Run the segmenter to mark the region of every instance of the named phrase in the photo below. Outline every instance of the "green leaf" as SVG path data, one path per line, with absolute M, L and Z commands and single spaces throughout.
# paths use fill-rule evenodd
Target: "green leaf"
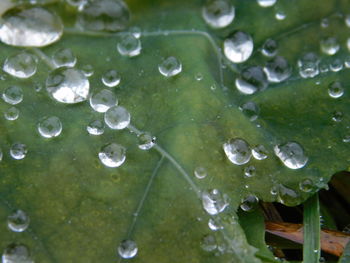
M 349 261 L 350 259 L 350 243 L 349 241 L 344 249 L 344 251 L 342 255 L 339 259 L 338 263 L 345 263 Z
M 16 106 L 21 113 L 16 121 L 0 120 L 0 146 L 4 154 L 0 167 L 0 221 L 5 222 L 13 210 L 20 209 L 26 212 L 30 218 L 29 228 L 22 233 L 14 233 L 4 224 L 0 224 L 0 248 L 4 249 L 13 242 L 26 244 L 36 262 L 101 262 L 122 261 L 116 250 L 123 239 L 130 239 L 136 242 L 138 249 L 134 262 L 263 262 L 254 254 L 259 250 L 249 244 L 236 214 L 242 199 L 252 195 L 265 201 L 279 201 L 288 205 L 299 204 L 326 185 L 333 173 L 349 168 L 349 147 L 343 140 L 349 133 L 349 93 L 347 89 L 341 98 L 333 99 L 328 94 L 328 86 L 335 80 L 342 82 L 345 90 L 350 77 L 346 68 L 336 72 L 329 70 L 309 79 L 300 78 L 296 61 L 307 51 L 319 53 L 321 38 L 335 35 L 341 48 L 335 56 L 319 55 L 328 68 L 338 58 L 345 60 L 347 53 L 345 41 L 348 29 L 339 13 L 350 6 L 346 1 L 280 1 L 272 8 L 262 8 L 254 1 L 232 1 L 236 8 L 235 22 L 223 29 L 217 30 L 209 28 L 201 16 L 202 1 L 128 0 L 131 13 L 130 27 L 137 26 L 141 29 L 141 55 L 131 58 L 119 54 L 116 47 L 125 33 L 93 32 L 74 27 L 78 11 L 63 1 L 41 1 L 43 8 L 54 11 L 61 17 L 65 25 L 63 37 L 58 41 L 46 47 L 30 49 L 39 59 L 37 73 L 29 79 L 18 79 L 4 73 L 1 82 L 1 91 L 15 84 L 22 87 L 25 100 Z M 92 93 L 104 89 L 100 76 L 113 68 L 121 74 L 121 85 L 109 89 L 117 96 L 119 103 L 131 113 L 131 127 L 117 131 L 106 127 L 103 136 L 91 136 L 86 131 L 87 124 L 95 119 L 103 121 L 103 115 L 92 110 L 88 102 L 70 105 L 57 102 L 49 96 L 44 86 L 52 65 L 51 56 L 61 48 L 70 48 L 77 58 L 77 69 L 91 64 L 95 72 L 89 79 Z M 264 65 L 268 59 L 260 54 L 259 49 L 268 37 L 278 41 L 280 55 L 285 57 L 293 67 L 293 74 L 287 81 L 270 85 L 266 90 L 252 95 L 240 94 L 234 83 L 241 70 L 248 65 Z M 254 54 L 245 64 L 234 64 L 225 59 L 221 49 L 223 40 L 235 30 L 241 30 L 251 34 L 254 41 Z M 252 146 L 262 145 L 268 150 L 268 158 L 264 160 L 251 159 L 247 165 L 239 166 L 230 162 L 223 151 L 223 144 L 233 138 L 242 138 Z M 274 146 L 294 141 L 301 145 L 308 159 L 306 166 L 299 169 L 288 169 L 274 153 Z M 119 168 L 107 168 L 97 158 L 102 146 L 112 142 L 126 147 L 126 161 Z M 210 216 L 202 207 L 201 193 L 217 188 L 229 201 L 229 205 L 221 214 Z M 39 120 L 46 116 L 57 116 L 64 126 L 58 138 L 46 139 L 39 135 L 37 128 Z M 174 55 L 182 64 L 182 73 L 167 79 L 158 72 L 158 65 L 162 59 Z M 146 152 L 137 147 L 139 131 L 146 131 L 157 137 L 156 146 Z M 28 146 L 27 156 L 22 160 L 14 160 L 9 153 L 12 143 L 22 142 Z M 238 107 L 250 101 L 256 103 L 261 110 L 257 120 L 252 121 Z M 0 55 L 1 61 L 23 49 L 1 44 Z M 209 175 L 200 181 L 193 174 L 197 167 L 204 167 Z M 244 176 L 244 169 L 251 165 L 256 168 L 256 175 L 251 177 Z M 343 112 L 342 122 L 332 122 L 332 114 L 336 111 Z M 286 12 L 286 20 L 275 20 L 275 12 Z M 212 231 L 207 226 L 211 218 L 220 230 Z M 320 28 L 320 21 L 326 17 L 329 21 L 328 28 Z M 0 111 L 4 112 L 11 106 L 1 100 Z M 214 241 L 212 245 L 203 250 L 203 242 Z M 311 183 L 311 188 L 308 184 L 300 189 L 299 184 Z

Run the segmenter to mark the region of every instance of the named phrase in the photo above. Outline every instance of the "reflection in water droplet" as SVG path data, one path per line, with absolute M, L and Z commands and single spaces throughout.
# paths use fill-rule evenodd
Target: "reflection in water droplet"
M 35 262 L 31 259 L 29 250 L 25 245 L 19 244 L 9 244 L 11 245 L 7 246 L 2 255 L 2 263 L 33 263 Z
M 202 9 L 202 16 L 206 23 L 210 26 L 214 28 L 223 28 L 231 24 L 235 16 L 235 9 L 231 3 L 227 0 L 208 0 Z
M 117 49 L 119 53 L 123 56 L 133 57 L 138 55 L 141 53 L 141 49 L 142 49 L 140 40 L 130 33 L 129 33 L 122 36 L 120 41 L 117 45 Z
M 105 89 L 102 90 L 90 96 L 90 105 L 95 111 L 103 113 L 105 112 L 110 108 L 117 105 L 118 103 L 117 97 L 116 96 L 112 91 Z
M 254 43 L 253 45 L 253 40 L 250 35 L 244 32 L 240 31 L 236 31 L 227 38 L 225 40 L 223 45 L 224 53 L 227 58 L 228 59 L 234 63 L 241 63 L 246 61 L 251 55 L 253 51 Z
M 263 45 L 262 50 L 261 49 L 262 54 L 268 57 L 272 57 L 276 55 L 277 53 L 278 45 L 276 41 L 272 39 L 267 39 Z
M 41 120 L 40 121 L 38 125 L 38 131 L 42 137 L 46 138 L 50 138 L 59 136 L 61 134 L 62 130 L 62 124 L 59 118 L 54 116 L 50 117 L 46 117 Z
M 305 179 L 299 183 L 299 189 L 304 192 L 311 192 L 313 190 L 314 184 L 312 180 L 310 179 Z
M 258 202 L 258 198 L 254 195 L 248 195 L 247 197 L 242 200 L 240 207 L 243 211 L 248 212 L 253 211 L 256 206 L 257 206 Z
M 303 168 L 306 164 L 308 160 L 308 158 L 305 154 L 303 149 L 300 144 L 299 144 L 295 142 L 289 142 L 279 145 L 274 146 L 274 151 L 277 157 L 282 161 L 285 166 L 291 169 L 298 169 Z
M 118 253 L 122 258 L 127 259 L 133 258 L 137 255 L 138 249 L 136 242 L 135 242 L 131 240 L 123 240 L 120 244 L 118 248 Z
M 112 69 L 113 70 L 108 70 L 108 71 L 104 73 L 101 79 L 104 85 L 108 87 L 114 87 L 118 85 L 119 85 L 120 81 L 121 81 L 121 77 L 117 71 Z
M 3 100 L 7 103 L 14 105 L 21 103 L 23 99 L 23 92 L 21 88 L 17 86 L 11 86 L 7 88 L 6 88 L 3 93 L 2 96 Z
M 292 72 L 292 68 L 290 66 L 288 62 L 285 58 L 280 56 L 277 56 L 271 60 L 267 62 L 264 68 L 264 71 L 266 74 L 268 81 L 272 82 L 277 83 L 281 82 L 289 78 Z
M 120 0 L 100 0 L 96 1 L 88 1 L 86 5 L 84 5 L 81 11 L 78 16 L 77 24 L 85 29 L 95 31 L 111 31 L 113 32 L 122 30 L 126 28 L 129 22 L 130 18 L 130 13 L 128 8 L 124 1 Z
M 319 60 L 318 56 L 314 53 L 310 52 L 303 55 L 298 61 L 299 73 L 302 78 L 312 78 L 318 75 L 319 73 Z
M 88 133 L 92 135 L 102 135 L 104 132 L 104 123 L 102 121 L 98 120 L 93 120 L 95 121 L 92 121 L 88 124 L 87 129 Z
M 108 167 L 112 167 L 112 168 L 121 166 L 124 162 L 126 158 L 126 149 L 122 146 L 118 144 L 114 143 L 109 143 L 102 147 L 99 153 L 98 154 L 100 160 L 104 165 Z
M 25 212 L 21 210 L 17 210 L 7 218 L 7 224 L 9 229 L 15 232 L 22 232 L 26 230 L 29 225 L 30 220 L 26 213 Z
M 158 69 L 161 74 L 166 77 L 170 77 L 174 76 L 178 74 L 182 71 L 182 65 L 180 61 L 176 58 L 171 56 L 165 59 L 158 65 Z
M 268 156 L 268 152 L 264 146 L 262 145 L 259 145 L 255 146 L 252 150 L 252 154 L 255 159 L 259 160 L 263 160 L 267 158 Z
M 200 245 L 203 250 L 209 252 L 211 252 L 217 249 L 217 243 L 216 238 L 212 235 L 205 235 L 202 239 Z
M 248 95 L 253 94 L 259 91 L 262 91 L 266 89 L 268 85 L 268 83 L 266 75 L 263 70 L 260 66 L 251 66 L 253 67 L 244 68 L 241 73 L 240 77 L 236 79 L 235 83 L 238 90 L 244 94 Z
M 19 110 L 15 107 L 11 107 L 4 112 L 4 116 L 7 120 L 12 121 L 17 120 L 19 116 Z
M 197 179 L 204 179 L 207 175 L 207 171 L 204 167 L 198 166 L 200 167 L 196 167 L 194 171 L 194 174 Z
M 340 46 L 336 38 L 334 37 L 327 37 L 329 38 L 322 39 L 320 42 L 321 51 L 326 54 L 329 55 L 333 55 L 337 53 L 340 47 Z
M 3 43 L 14 46 L 43 47 L 59 40 L 63 32 L 63 25 L 61 19 L 53 13 L 41 7 L 34 7 L 27 9 L 13 9 L 8 12 L 2 17 L 2 21 L 0 23 L 0 39 Z
M 150 133 L 146 132 L 143 132 L 139 135 L 138 136 L 139 143 L 138 145 L 139 149 L 144 150 L 148 150 L 152 148 L 155 145 L 156 137 L 152 136 Z
M 130 113 L 123 107 L 119 106 L 115 106 L 110 108 L 106 111 L 104 118 L 105 122 L 111 129 L 115 129 L 120 130 L 125 128 L 129 125 L 131 117 Z
M 257 0 L 257 3 L 262 7 L 268 7 L 273 6 L 276 2 L 278 0 Z
M 74 68 L 61 67 L 52 71 L 49 75 L 46 81 L 46 88 L 49 94 L 57 101 L 62 103 L 66 103 L 70 104 L 77 103 L 84 101 L 88 98 L 90 86 L 89 81 L 82 71 Z
M 56 67 L 74 67 L 77 61 L 77 59 L 70 48 L 61 48 L 54 53 L 52 57 L 53 59 L 53 63 L 54 63 Z
M 248 163 L 251 157 L 251 150 L 249 145 L 245 140 L 237 138 L 236 138 L 228 141 L 229 142 L 224 143 L 223 148 L 226 155 L 229 160 L 234 164 L 238 165 L 242 165 Z
M 10 151 L 10 155 L 13 159 L 20 160 L 25 158 L 28 151 L 26 145 L 21 143 L 15 143 L 11 146 Z
M 247 177 L 252 177 L 256 175 L 256 170 L 255 166 L 251 165 L 246 167 L 245 167 L 244 171 L 244 175 Z
M 334 81 L 336 82 L 332 82 L 329 86 L 328 91 L 329 96 L 333 98 L 340 98 L 344 93 L 344 89 L 342 85 L 339 81 Z
M 244 114 L 244 115 L 248 117 L 250 121 L 255 121 L 258 117 L 260 110 L 258 106 L 253 102 L 252 101 L 248 101 L 239 107 L 239 108 Z
M 19 78 L 28 78 L 32 76 L 36 73 L 37 69 L 37 58 L 33 55 L 27 52 L 21 52 L 16 54 L 15 54 L 8 57 L 5 61 L 3 65 L 3 70 L 14 77 Z
M 219 190 L 215 189 L 208 191 L 203 191 L 202 194 L 202 204 L 204 209 L 207 213 L 211 215 L 215 215 L 221 213 L 229 204 L 228 200 L 228 196 L 226 194 L 222 194 Z

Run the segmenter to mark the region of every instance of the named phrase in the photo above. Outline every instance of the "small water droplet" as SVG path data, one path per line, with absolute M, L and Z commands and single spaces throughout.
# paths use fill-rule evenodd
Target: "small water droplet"
M 339 111 L 334 111 L 336 112 L 333 112 L 332 116 L 332 120 L 335 122 L 341 122 L 343 119 L 343 113 Z
M 135 242 L 131 240 L 123 240 L 120 244 L 118 248 L 118 252 L 119 256 L 125 259 L 128 259 L 133 258 L 137 255 L 138 249 L 136 242 Z
M 285 58 L 280 56 L 277 56 L 271 60 L 267 62 L 264 68 L 264 71 L 266 74 L 268 81 L 272 82 L 277 83 L 281 82 L 289 78 L 292 72 L 292 68 L 290 66 L 288 62 Z
M 88 64 L 84 65 L 81 68 L 82 71 L 85 76 L 88 77 L 92 76 L 94 74 L 94 70 L 92 65 Z
M 124 162 L 126 158 L 126 149 L 122 146 L 118 144 L 114 143 L 109 143 L 103 146 L 98 154 L 100 160 L 105 166 L 113 168 L 121 166 Z
M 111 69 L 104 73 L 101 79 L 104 85 L 108 87 L 114 87 L 118 85 L 119 85 L 120 81 L 121 81 L 121 77 L 119 73 L 115 70 Z
M 207 213 L 211 215 L 215 215 L 221 213 L 229 204 L 228 200 L 228 196 L 226 194 L 222 194 L 218 189 L 212 189 L 214 190 L 204 191 L 202 193 L 202 204 L 204 209 Z
M 340 46 L 336 38 L 334 37 L 327 37 L 329 38 L 325 38 L 320 41 L 320 47 L 322 52 L 328 55 L 332 55 L 336 54 L 339 50 Z
M 28 151 L 26 145 L 22 143 L 15 143 L 11 146 L 10 151 L 10 155 L 13 159 L 20 160 L 25 158 Z
M 102 121 L 98 120 L 94 120 L 89 123 L 87 127 L 87 130 L 90 135 L 97 135 L 95 136 L 102 135 L 104 132 L 104 123 Z
M 285 166 L 291 169 L 298 169 L 303 168 L 306 164 L 308 160 L 308 158 L 305 154 L 303 149 L 299 143 L 295 142 L 288 142 L 283 144 L 277 145 L 274 147 L 274 151 L 276 155 L 282 162 Z
M 250 121 L 254 121 L 258 118 L 260 110 L 258 106 L 254 102 L 250 101 L 248 101 L 240 106 L 239 108 L 243 113 L 244 115 L 248 117 Z
M 336 81 L 334 82 L 333 82 L 329 85 L 328 92 L 329 96 L 333 98 L 340 98 L 344 93 L 344 89 L 341 83 L 342 82 Z
M 17 120 L 19 116 L 19 110 L 15 107 L 11 107 L 4 112 L 4 116 L 7 120 L 12 121 Z
M 26 230 L 29 225 L 30 220 L 26 213 L 25 212 L 21 210 L 17 210 L 7 218 L 7 224 L 9 229 L 15 232 L 22 232 Z
M 321 28 L 325 28 L 329 27 L 329 19 L 327 18 L 323 18 L 321 21 L 320 26 L 321 24 Z
M 181 73 L 182 69 L 182 65 L 180 61 L 176 58 L 171 56 L 166 58 L 158 65 L 158 69 L 161 74 L 166 77 L 171 77 Z
M 238 138 L 234 138 L 225 143 L 224 142 L 223 148 L 226 155 L 229 160 L 234 164 L 238 165 L 242 165 L 248 163 L 251 158 L 251 150 L 249 145 L 245 140 Z
M 130 33 L 128 33 L 122 36 L 120 41 L 117 45 L 117 49 L 119 53 L 123 56 L 133 57 L 139 55 L 141 52 L 142 47 L 141 45 L 141 41 L 132 34 Z
M 217 249 L 217 243 L 216 238 L 212 235 L 204 235 L 202 239 L 200 245 L 203 250 L 209 252 L 211 252 Z
M 208 222 L 208 227 L 213 231 L 217 231 L 224 228 L 223 227 L 223 226 L 214 221 L 211 217 Z
M 227 38 L 225 40 L 223 45 L 224 53 L 227 58 L 228 59 L 234 63 L 240 63 L 244 62 L 249 59 L 253 51 L 254 46 L 252 37 L 248 34 L 244 32 L 240 31 L 236 31 Z
M 281 11 L 276 12 L 275 17 L 277 20 L 284 20 L 286 17 L 286 13 L 284 11 L 280 10 Z
M 263 145 L 259 145 L 255 146 L 252 150 L 252 154 L 255 159 L 259 160 L 263 160 L 267 158 L 268 156 L 268 151 L 266 149 Z
M 197 81 L 201 81 L 203 79 L 203 75 L 201 73 L 197 73 L 195 76 L 195 78 Z
M 350 135 L 345 135 L 342 140 L 344 143 L 349 143 L 350 141 Z
M 342 59 L 338 58 L 337 58 L 333 60 L 330 65 L 330 70 L 333 72 L 337 72 L 343 69 L 343 63 Z
M 131 116 L 129 112 L 123 107 L 119 106 L 116 106 L 109 108 L 105 113 L 104 119 L 106 124 L 112 129 L 115 129 L 120 130 L 126 128 L 130 123 Z
M 283 204 L 290 206 L 296 206 L 298 203 L 300 197 L 298 193 L 292 189 L 282 184 L 280 184 L 277 186 L 278 192 L 278 201 L 282 203 Z
M 77 61 L 77 59 L 70 48 L 61 48 L 54 53 L 52 57 L 53 63 L 54 63 L 56 67 L 74 67 Z
M 253 94 L 259 91 L 262 91 L 266 89 L 268 85 L 267 77 L 265 73 L 261 67 L 259 66 L 251 66 L 253 67 L 248 67 L 243 69 L 239 78 L 236 79 L 235 84 L 237 89 L 244 94 L 248 95 Z
M 59 118 L 54 116 L 50 117 L 45 117 L 40 120 L 37 128 L 40 135 L 45 138 L 49 138 L 56 137 L 60 135 L 62 131 L 62 124 Z
M 235 17 L 235 9 L 233 5 L 227 0 L 208 0 L 202 9 L 202 16 L 205 22 L 210 26 L 214 28 L 223 28 L 231 24 Z
M 310 52 L 305 54 L 298 60 L 299 73 L 302 78 L 312 78 L 318 75 L 319 73 L 319 59 L 317 55 L 314 53 Z
M 243 211 L 248 212 L 253 211 L 256 206 L 257 206 L 258 202 L 258 198 L 254 195 L 248 195 L 247 197 L 242 200 L 240 207 Z
M 110 108 L 117 105 L 118 103 L 118 101 L 116 95 L 111 91 L 106 89 L 102 89 L 102 90 L 96 93 L 93 93 L 90 98 L 90 105 L 92 108 L 94 110 L 98 112 L 104 113 L 105 112 Z
M 6 88 L 3 93 L 2 96 L 3 100 L 7 103 L 14 105 L 21 103 L 23 99 L 23 93 L 22 88 L 21 88 L 17 86 L 9 86 L 11 87 Z
M 139 149 L 144 150 L 148 150 L 152 148 L 155 145 L 156 137 L 152 136 L 150 133 L 146 132 L 142 132 L 139 136 L 138 134 L 139 143 L 138 145 Z
M 129 27 L 129 32 L 134 35 L 135 38 L 139 39 L 141 36 L 142 32 L 140 28 L 135 26 L 130 28 Z
M 197 179 L 204 179 L 207 175 L 207 171 L 204 167 L 200 166 L 198 167 L 196 167 L 194 171 L 194 174 Z
M 262 7 L 268 7 L 273 6 L 276 2 L 278 0 L 257 0 L 257 3 Z
M 310 179 L 306 179 L 302 180 L 299 184 L 299 189 L 302 191 L 307 193 L 312 191 L 314 186 L 314 184 L 312 180 Z
M 256 175 L 256 170 L 255 166 L 251 165 L 244 168 L 244 175 L 247 177 L 252 177 Z
M 276 41 L 272 39 L 267 39 L 263 45 L 262 50 L 261 49 L 262 54 L 268 57 L 272 57 L 276 55 L 278 50 L 278 45 Z
M 347 27 L 350 27 L 350 14 L 347 14 L 345 17 L 345 23 Z
M 24 245 L 20 244 L 16 244 L 14 243 L 7 246 L 2 255 L 2 263 L 34 263 L 34 262 L 31 258 L 29 249 Z
M 14 77 L 19 78 L 29 78 L 35 74 L 37 70 L 37 58 L 33 55 L 27 52 L 21 52 L 10 56 L 6 59 L 3 65 L 3 70 Z

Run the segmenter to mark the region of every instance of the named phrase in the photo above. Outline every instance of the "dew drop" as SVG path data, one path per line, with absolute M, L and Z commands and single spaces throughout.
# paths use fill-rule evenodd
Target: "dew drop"
M 320 42 L 321 51 L 326 54 L 329 55 L 333 55 L 337 53 L 339 51 L 340 47 L 340 46 L 336 38 L 334 37 L 327 37 L 329 38 L 322 39 Z
M 203 75 L 201 73 L 197 73 L 195 76 L 195 78 L 197 81 L 201 81 L 203 79 Z
M 235 9 L 231 3 L 227 0 L 208 0 L 202 9 L 202 16 L 204 20 L 210 27 L 215 28 L 223 28 L 231 24 L 235 17 Z
M 139 39 L 141 36 L 142 32 L 140 28 L 135 26 L 133 28 L 132 26 L 129 30 L 130 33 L 134 35 L 135 38 Z
M 223 148 L 226 155 L 229 160 L 234 164 L 238 165 L 242 165 L 248 163 L 251 158 L 251 150 L 249 145 L 245 140 L 238 138 L 234 138 L 225 143 L 224 142 Z
M 254 46 L 252 37 L 248 34 L 244 32 L 240 31 L 237 31 L 232 34 L 226 39 L 225 40 L 223 45 L 224 53 L 227 58 L 228 59 L 234 63 L 240 63 L 244 62 L 249 59 L 253 51 Z
M 350 135 L 345 135 L 342 140 L 344 143 L 350 143 Z
M 128 33 L 122 36 L 120 41 L 117 45 L 117 49 L 119 53 L 123 56 L 133 57 L 139 55 L 141 52 L 142 47 L 141 46 L 141 41 L 132 34 L 130 33 Z
M 278 0 L 257 0 L 257 3 L 262 7 L 268 7 L 273 6 L 276 2 Z
M 2 161 L 3 157 L 3 153 L 1 147 L 0 149 L 0 163 Z
M 116 96 L 112 91 L 105 89 L 102 90 L 96 93 L 93 93 L 90 98 L 90 105 L 95 111 L 103 113 L 107 111 L 110 108 L 117 105 L 118 103 L 117 97 Z
M 39 121 L 38 126 L 37 128 L 40 135 L 45 138 L 49 138 L 56 137 L 60 135 L 62 131 L 62 124 L 59 118 L 54 116 L 50 117 L 45 117 Z
M 298 203 L 299 197 L 300 197 L 298 193 L 292 189 L 282 184 L 279 184 L 277 188 L 278 190 L 278 200 L 283 204 L 285 204 L 289 206 L 296 206 Z
M 82 71 L 85 76 L 88 77 L 92 76 L 94 74 L 94 70 L 92 65 L 88 64 L 84 65 L 81 68 Z
M 274 147 L 274 151 L 276 155 L 282 162 L 285 166 L 291 169 L 298 169 L 303 168 L 306 164 L 308 160 L 308 158 L 305 154 L 303 149 L 301 145 L 295 142 L 288 142 L 283 144 L 277 145 Z
M 327 18 L 325 18 L 321 20 L 321 27 L 323 28 L 325 28 L 329 27 L 329 19 Z
M 121 81 L 121 77 L 119 73 L 115 70 L 111 69 L 113 70 L 108 70 L 108 71 L 104 73 L 101 79 L 103 84 L 108 87 L 114 87 L 118 85 L 119 85 L 120 81 Z
M 339 81 L 335 81 L 330 84 L 328 89 L 328 93 L 331 98 L 340 98 L 344 93 L 344 89 L 342 85 Z
M 194 171 L 194 174 L 197 179 L 204 179 L 207 175 L 207 171 L 204 167 L 200 166 L 198 167 L 196 167 Z
M 337 72 L 343 69 L 343 61 L 341 59 L 337 58 L 333 60 L 330 65 L 330 70 L 333 72 Z
M 10 10 L 2 17 L 2 21 L 0 23 L 0 39 L 3 43 L 14 46 L 40 47 L 49 45 L 59 40 L 63 32 L 63 25 L 61 19 L 55 14 L 41 7 L 35 7 L 27 9 L 19 9 L 15 8 Z
M 343 113 L 339 111 L 335 111 L 334 113 L 333 111 L 332 120 L 335 122 L 341 122 L 343 119 Z
M 264 71 L 266 74 L 268 81 L 272 82 L 277 83 L 281 82 L 289 78 L 292 72 L 292 68 L 290 66 L 288 62 L 284 57 L 280 56 L 277 56 L 271 60 L 267 62 L 264 68 Z
M 22 232 L 26 230 L 29 225 L 30 220 L 26 213 L 25 212 L 21 210 L 17 210 L 7 218 L 7 225 L 10 230 L 14 232 Z
M 22 143 L 15 143 L 11 146 L 10 151 L 10 155 L 13 159 L 20 160 L 25 158 L 28 151 L 26 145 Z
M 268 151 L 266 149 L 263 145 L 259 145 L 255 146 L 252 150 L 252 154 L 255 159 L 259 160 L 263 160 L 267 158 L 268 156 Z
M 74 67 L 77 61 L 77 59 L 70 48 L 64 48 L 57 50 L 53 55 L 52 57 L 54 65 L 57 67 Z
M 211 252 L 217 249 L 217 243 L 216 238 L 212 235 L 204 235 L 202 239 L 200 245 L 203 250 L 209 252 Z
M 98 120 L 94 120 L 89 123 L 87 127 L 87 130 L 90 135 L 96 135 L 94 136 L 102 135 L 104 132 L 104 123 L 102 121 Z
M 345 16 L 345 23 L 347 27 L 350 27 L 350 14 L 349 14 Z
M 250 121 L 254 121 L 258 118 L 260 110 L 258 106 L 254 102 L 250 101 L 248 101 L 240 106 L 239 108 L 243 113 L 244 115 L 248 117 Z
M 299 189 L 302 191 L 307 193 L 312 191 L 314 186 L 314 184 L 312 180 L 310 179 L 306 179 L 302 180 L 299 184 Z
M 63 103 L 71 104 L 78 103 L 84 101 L 88 98 L 90 86 L 89 81 L 82 71 L 74 68 L 61 67 L 54 70 L 50 73 L 46 81 L 46 88 L 49 94 L 57 101 Z
M 213 231 L 217 231 L 224 228 L 223 227 L 223 226 L 219 224 L 216 222 L 211 218 L 212 219 L 209 219 L 208 223 L 208 227 Z
M 114 143 L 110 143 L 103 146 L 98 154 L 100 160 L 105 166 L 113 168 L 121 166 L 124 162 L 126 158 L 126 149 L 122 146 L 118 144 Z
M 31 258 L 29 250 L 25 245 L 19 244 L 9 244 L 11 245 L 7 246 L 2 255 L 2 263 L 34 263 L 34 262 Z
M 77 7 L 79 11 L 82 11 L 84 7 L 84 5 L 86 5 L 88 0 L 66 0 L 66 2 L 70 5 L 74 7 Z
M 22 88 L 21 88 L 17 86 L 9 86 L 11 87 L 6 88 L 3 93 L 2 96 L 3 100 L 7 103 L 14 105 L 21 103 L 23 99 L 23 93 Z
M 176 58 L 172 56 L 166 58 L 158 65 L 158 69 L 161 74 L 166 77 L 171 77 L 181 73 L 182 69 L 182 65 L 180 61 Z
M 126 128 L 130 123 L 131 116 L 129 112 L 123 107 L 119 106 L 116 106 L 109 108 L 105 113 L 104 119 L 106 124 L 112 129 L 115 129 L 120 130 Z
M 244 175 L 247 177 L 254 177 L 256 174 L 256 170 L 255 166 L 251 165 L 244 168 Z
M 317 55 L 314 53 L 310 52 L 305 54 L 298 60 L 299 73 L 302 78 L 312 78 L 318 75 L 319 73 L 319 59 Z
M 253 94 L 259 91 L 262 91 L 266 89 L 268 85 L 267 77 L 265 73 L 261 67 L 259 66 L 251 66 L 253 67 L 244 68 L 241 73 L 240 77 L 236 79 L 235 84 L 237 89 L 244 94 L 248 95 Z
M 272 39 L 267 39 L 263 45 L 262 49 L 261 51 L 263 55 L 268 57 L 272 57 L 276 55 L 278 50 L 278 45 L 276 41 Z
M 19 115 L 19 110 L 15 107 L 11 107 L 5 111 L 4 114 L 5 119 L 10 120 L 8 121 L 13 121 L 18 119 Z
M 228 196 L 226 194 L 222 194 L 218 189 L 212 189 L 214 190 L 207 191 L 203 191 L 202 194 L 202 204 L 204 209 L 207 213 L 211 215 L 215 215 L 221 213 L 229 204 L 228 200 Z
M 27 52 L 21 52 L 10 56 L 6 59 L 3 65 L 3 70 L 14 77 L 19 78 L 29 78 L 35 74 L 37 70 L 37 58 L 33 55 Z
M 152 148 L 155 145 L 156 137 L 152 136 L 150 133 L 146 132 L 143 132 L 139 135 L 138 136 L 139 143 L 138 145 L 139 149 L 144 150 L 148 150 Z
M 279 11 L 275 14 L 275 18 L 278 20 L 284 20 L 286 17 L 286 15 L 284 11 Z
M 137 255 L 138 249 L 136 242 L 135 242 L 131 240 L 123 240 L 120 244 L 118 248 L 118 252 L 119 256 L 125 259 L 128 259 L 133 258 Z
M 256 206 L 257 206 L 258 202 L 258 198 L 254 195 L 248 195 L 247 197 L 243 199 L 240 205 L 240 207 L 243 211 L 248 212 L 253 211 Z

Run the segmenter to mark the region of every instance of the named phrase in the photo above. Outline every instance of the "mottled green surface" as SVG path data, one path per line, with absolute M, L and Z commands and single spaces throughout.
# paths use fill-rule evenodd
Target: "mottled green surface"
M 195 263 L 218 262 L 267 262 L 265 251 L 257 258 L 253 255 L 256 250 L 248 245 L 242 229 L 236 220 L 231 224 L 228 218 L 234 216 L 241 200 L 246 194 L 254 194 L 264 201 L 277 200 L 269 192 L 275 181 L 295 190 L 299 198 L 281 200 L 290 205 L 298 204 L 311 195 L 299 192 L 298 185 L 305 177 L 315 181 L 315 192 L 326 183 L 334 172 L 349 169 L 349 144 L 343 143 L 342 138 L 349 133 L 349 88 L 350 76 L 347 69 L 334 73 L 324 73 L 313 79 L 302 80 L 297 73 L 296 62 L 302 53 L 309 51 L 319 52 L 319 40 L 326 36 L 337 36 L 341 47 L 337 55 L 325 59 L 332 61 L 336 56 L 343 59 L 347 56 L 346 40 L 350 35 L 343 18 L 336 14 L 350 8 L 348 1 L 281 1 L 273 8 L 261 8 L 253 1 L 233 1 L 236 7 L 236 18 L 230 26 L 222 30 L 212 30 L 205 25 L 200 13 L 202 0 L 129 0 L 127 2 L 132 13 L 131 25 L 140 27 L 143 32 L 153 32 L 152 37 L 145 33 L 141 39 L 143 48 L 140 56 L 131 59 L 120 56 L 116 49 L 118 36 L 87 36 L 83 33 L 66 33 L 60 41 L 41 50 L 50 57 L 60 47 L 70 47 L 78 59 L 78 67 L 88 64 L 94 65 L 95 73 L 90 79 L 92 91 L 102 89 L 101 76 L 106 70 L 115 69 L 122 73 L 121 85 L 113 89 L 121 104 L 131 112 L 133 125 L 139 129 L 149 131 L 157 137 L 158 144 L 173 156 L 200 190 L 217 188 L 231 197 L 230 206 L 217 220 L 225 222 L 225 229 L 214 233 L 207 226 L 209 217 L 202 208 L 201 201 L 175 165 L 165 158 L 161 164 L 130 236 L 138 244 L 139 254 L 129 262 Z M 37 83 L 43 85 L 50 69 L 41 61 L 37 74 L 29 80 L 19 80 L 5 75 L 5 80 L 0 81 L 0 91 L 12 84 L 21 85 L 24 92 L 24 101 L 18 105 L 20 116 L 18 120 L 11 122 L 0 117 L 0 146 L 5 155 L 0 165 L 0 225 L 0 251 L 13 242 L 21 242 L 29 247 L 36 262 L 118 262 L 117 246 L 126 236 L 135 212 L 149 180 L 162 156 L 155 150 L 143 151 L 138 149 L 136 136 L 128 131 L 107 130 L 103 136 L 90 136 L 86 131 L 86 125 L 93 119 L 102 119 L 103 115 L 92 111 L 88 103 L 65 105 L 52 101 L 44 88 L 36 93 L 33 86 Z M 267 38 L 275 38 L 279 43 L 279 54 L 288 58 L 294 69 L 291 80 L 269 87 L 266 91 L 249 96 L 241 95 L 234 86 L 235 73 L 229 66 L 223 67 L 219 48 L 225 36 L 238 28 L 252 34 L 256 51 Z M 269 157 L 263 161 L 252 160 L 248 163 L 257 167 L 257 176 L 245 180 L 242 166 L 230 164 L 222 149 L 222 144 L 232 137 L 242 137 L 252 145 L 263 144 L 269 151 Z M 305 168 L 294 170 L 287 169 L 273 153 L 273 145 L 294 140 L 303 145 L 309 161 Z M 127 160 L 120 168 L 105 168 L 97 157 L 100 147 L 109 142 L 115 142 L 127 147 Z M 42 139 L 35 127 L 41 116 L 58 116 L 63 124 L 63 132 L 57 139 Z M 13 233 L 6 227 L 6 219 L 12 209 L 21 209 L 27 212 L 31 220 L 28 230 L 23 233 Z M 159 74 L 157 67 L 162 57 L 175 56 L 183 63 L 183 73 L 168 80 Z M 216 235 L 219 244 L 226 244 L 234 253 L 205 252 L 200 247 L 200 240 L 207 234 Z M 245 101 L 255 101 L 261 109 L 259 120 L 252 122 L 237 109 Z M 25 160 L 12 160 L 8 153 L 11 144 L 20 141 L 30 148 Z M 59 12 L 70 29 L 75 22 L 75 13 L 61 2 L 50 6 Z M 329 97 L 327 92 L 328 84 L 335 80 L 343 81 L 345 96 L 336 100 Z M 244 65 L 263 65 L 266 59 L 257 51 Z M 208 169 L 208 177 L 200 181 L 193 176 L 193 171 L 198 165 Z M 19 49 L 0 44 L 0 61 Z M 337 124 L 331 120 L 333 111 L 343 111 L 343 121 Z M 277 9 L 282 9 L 288 17 L 279 22 L 273 17 Z M 330 15 L 330 25 L 327 29 L 321 29 L 320 20 Z M 4 101 L 0 101 L 1 113 L 9 107 Z M 198 73 L 203 74 L 203 81 L 194 80 Z M 261 242 L 251 244 L 263 247 Z

